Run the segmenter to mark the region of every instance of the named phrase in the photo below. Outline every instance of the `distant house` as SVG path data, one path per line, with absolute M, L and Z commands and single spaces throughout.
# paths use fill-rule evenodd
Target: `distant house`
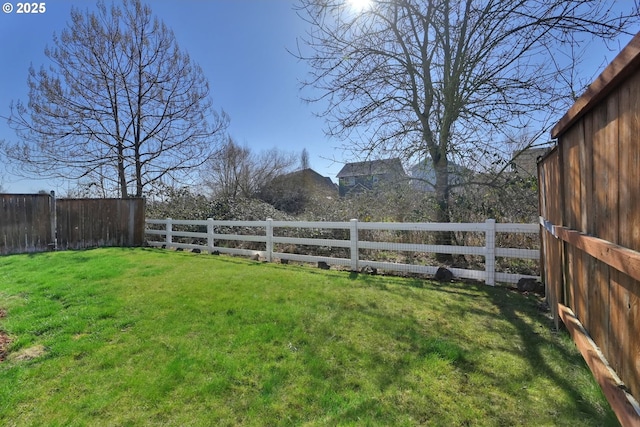
M 434 169 L 432 160 L 428 158 L 411 167 L 409 170 L 409 174 L 413 188 L 426 192 L 434 192 L 435 190 L 436 174 Z M 465 167 L 449 162 L 448 167 L 448 179 L 449 185 L 454 185 L 462 183 L 472 172 L 471 170 Z
M 349 163 L 346 163 L 337 176 L 339 180 L 339 195 L 344 196 L 348 194 L 353 194 L 372 189 L 383 183 L 393 184 L 407 177 L 399 158 L 387 159 Z
M 323 176 L 317 172 L 310 168 L 308 168 L 286 174 L 278 177 L 274 180 L 276 184 L 290 189 L 301 190 L 318 194 L 329 197 L 337 195 L 338 190 L 338 186 L 328 177 Z
M 541 158 L 549 151 L 550 147 L 544 147 L 542 148 L 530 148 L 514 152 L 511 161 L 511 171 L 524 178 L 532 177 L 537 178 L 537 162 L 539 158 Z
M 282 175 L 277 177 L 263 187 L 259 194 L 259 198 L 280 210 L 292 214 L 296 214 L 304 211 L 309 202 L 313 200 L 322 202 L 337 196 L 338 192 L 338 187 L 329 177 L 325 177 L 309 168 Z

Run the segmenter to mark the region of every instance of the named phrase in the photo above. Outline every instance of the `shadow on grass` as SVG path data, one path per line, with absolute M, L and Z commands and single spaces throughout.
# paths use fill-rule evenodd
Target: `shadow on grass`
M 502 317 L 514 325 L 524 346 L 522 353 L 533 371 L 550 379 L 570 397 L 575 406 L 574 410 L 582 414 L 586 414 L 593 420 L 595 425 L 608 426 L 616 426 L 620 425 L 612 410 L 600 411 L 588 402 L 568 376 L 564 375 L 548 363 L 548 359 L 543 354 L 541 349 L 545 346 L 552 346 L 562 359 L 566 360 L 569 365 L 581 366 L 588 370 L 584 361 L 578 352 L 570 353 L 562 346 L 557 343 L 540 336 L 531 323 L 526 322 L 519 310 L 525 309 L 524 314 L 528 317 L 544 316 L 539 311 L 535 301 L 530 298 L 526 305 L 519 302 L 514 302 L 514 298 L 526 298 L 516 292 L 502 288 L 490 288 L 481 285 L 478 289 L 484 292 L 498 309 Z M 553 328 L 551 320 L 546 318 L 547 328 Z M 556 333 L 562 334 L 567 332 L 562 330 Z
M 579 353 L 570 351 L 554 334 L 552 322 L 539 312 L 537 300 L 504 288 L 487 286 L 482 284 L 439 283 L 411 277 L 405 282 L 408 287 L 426 289 L 429 293 L 412 293 L 411 297 L 431 304 L 428 294 L 432 291 L 452 296 L 436 303 L 445 305 L 442 311 L 453 317 L 472 315 L 477 318 L 479 323 L 496 329 L 499 334 L 505 320 L 510 325 L 509 330 L 514 331 L 513 342 L 518 345 L 480 344 L 479 350 L 462 348 L 468 337 L 453 328 L 444 333 L 436 328 L 425 333 L 411 312 L 394 316 L 367 309 L 366 303 L 354 308 L 360 311 L 369 325 L 378 330 L 384 330 L 391 338 L 408 346 L 417 359 L 412 361 L 402 357 L 393 360 L 389 366 L 389 373 L 379 372 L 375 380 L 381 390 L 397 387 L 404 383 L 406 376 L 411 374 L 412 364 L 421 358 L 433 356 L 449 361 L 465 378 L 482 372 L 504 395 L 517 395 L 513 400 L 530 398 L 526 383 L 533 377 L 542 378 L 535 383 L 543 384 L 545 378 L 561 391 L 563 398 L 547 414 L 560 410 L 565 424 L 575 413 L 575 420 L 590 420 L 589 425 L 608 426 L 620 426 L 614 414 L 608 407 L 593 402 L 602 398 L 583 395 L 585 386 L 575 382 L 584 377 L 586 366 Z M 523 372 L 514 372 L 515 377 L 503 383 L 502 375 L 485 369 L 480 359 L 473 355 L 475 351 L 488 354 L 493 351 L 511 353 L 528 367 Z M 387 292 L 408 297 L 402 286 L 386 286 L 384 276 L 374 276 L 352 272 L 348 278 Z M 380 410 L 373 401 L 363 401 L 360 405 L 352 406 L 336 415 L 335 421 L 370 416 Z M 513 414 L 500 418 L 500 408 L 487 410 L 497 419 L 506 422 L 513 421 Z M 348 351 L 357 358 L 366 357 L 361 351 L 351 346 Z M 565 366 L 576 366 L 580 373 L 562 372 Z M 468 304 L 468 299 L 482 299 L 479 305 Z M 376 363 L 390 363 L 374 359 L 371 364 L 372 372 Z M 517 381 L 522 376 L 522 388 Z M 554 357 L 558 357 L 558 364 L 553 363 Z M 486 309 L 482 306 L 485 302 L 489 304 Z M 514 391 L 514 387 L 524 389 Z M 540 328 L 549 328 L 546 332 Z
M 367 284 L 378 284 L 382 278 L 389 277 L 395 277 L 404 279 L 403 285 L 416 288 L 424 288 L 426 283 L 431 283 L 423 278 L 418 278 L 406 277 L 399 275 L 381 275 L 362 273 L 354 272 L 352 271 L 348 273 L 351 280 L 358 280 Z
M 373 420 L 380 425 L 391 425 L 404 415 L 403 410 L 423 418 L 421 422 L 445 422 L 438 417 L 445 417 L 444 411 L 435 398 L 428 405 L 435 409 L 433 413 L 417 404 L 425 399 L 416 396 L 429 392 L 416 386 L 421 382 L 414 377 L 423 369 L 423 365 L 432 363 L 436 366 L 450 365 L 461 370 L 474 371 L 474 362 L 467 358 L 468 352 L 453 339 L 438 336 L 437 331 L 426 330 L 412 312 L 382 311 L 374 301 L 347 299 L 326 304 L 334 315 L 331 323 L 314 322 L 306 332 L 309 341 L 301 343 L 310 350 L 303 353 L 308 374 L 314 379 L 316 398 L 321 401 L 323 411 L 327 416 L 325 425 L 336 425 L 356 423 L 360 420 Z M 405 402 L 398 408 L 394 402 L 403 392 L 408 392 L 413 403 Z M 375 282 L 378 286 L 383 280 L 370 278 L 367 282 Z M 331 337 L 321 342 L 317 341 L 317 337 Z

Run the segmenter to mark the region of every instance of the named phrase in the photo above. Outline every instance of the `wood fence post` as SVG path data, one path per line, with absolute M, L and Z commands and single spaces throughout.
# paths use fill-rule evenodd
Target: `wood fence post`
M 351 271 L 358 272 L 358 260 L 359 256 L 358 243 L 358 219 L 350 219 L 350 255 L 351 261 L 350 265 Z
M 215 251 L 214 230 L 214 222 L 213 218 L 208 218 L 207 221 L 208 222 L 207 227 L 207 244 L 210 255 L 211 254 Z
M 57 220 L 56 201 L 55 192 L 51 190 L 50 195 L 51 199 L 50 200 L 50 209 L 51 243 L 52 248 L 55 252 L 57 249 Z
M 487 219 L 485 223 L 486 224 L 485 241 L 485 266 L 486 276 L 485 283 L 491 286 L 495 286 L 495 244 L 496 224 L 495 219 Z
M 128 209 L 128 231 L 127 236 L 128 242 L 124 245 L 133 247 L 136 246 L 136 242 L 135 235 L 136 237 L 135 228 L 136 223 L 135 220 L 135 213 L 140 202 L 139 198 L 131 199 L 127 199 Z
M 266 221 L 266 258 L 267 262 L 272 262 L 273 246 L 273 222 L 272 218 L 267 218 Z
M 166 240 L 165 240 L 167 249 L 168 248 L 170 248 L 172 243 L 172 219 L 167 217 L 166 222 Z

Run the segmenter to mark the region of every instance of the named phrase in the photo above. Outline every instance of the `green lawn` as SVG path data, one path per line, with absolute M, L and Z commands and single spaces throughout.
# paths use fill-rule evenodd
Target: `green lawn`
M 12 339 L 5 362 L 0 362 L 0 425 L 157 425 L 190 426 L 280 425 L 495 426 L 540 425 L 595 426 L 618 425 L 614 415 L 566 333 L 555 333 L 549 320 L 537 310 L 537 300 L 501 288 L 455 283 L 445 285 L 423 280 L 361 275 L 290 265 L 264 264 L 237 258 L 147 249 L 113 249 L 0 257 L 0 308 L 7 312 L 0 326 Z

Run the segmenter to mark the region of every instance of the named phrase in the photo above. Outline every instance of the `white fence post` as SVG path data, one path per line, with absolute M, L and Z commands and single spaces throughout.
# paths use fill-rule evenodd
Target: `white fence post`
M 350 257 L 351 261 L 350 265 L 351 271 L 358 271 L 358 260 L 359 256 L 358 243 L 358 219 L 350 219 Z
M 215 251 L 214 232 L 214 222 L 213 218 L 208 218 L 207 221 L 208 221 L 207 228 L 207 244 L 209 251 L 210 254 L 214 252 Z
M 272 262 L 273 246 L 273 221 L 271 218 L 267 218 L 266 221 L 266 258 L 267 262 Z
M 496 252 L 495 247 L 496 224 L 495 219 L 487 219 L 485 223 L 486 225 L 485 248 L 486 252 L 485 255 L 485 266 L 486 276 L 485 283 L 491 286 L 495 286 L 495 256 Z
M 165 241 L 167 248 L 171 247 L 172 241 L 172 219 L 167 217 L 166 222 L 166 237 Z

